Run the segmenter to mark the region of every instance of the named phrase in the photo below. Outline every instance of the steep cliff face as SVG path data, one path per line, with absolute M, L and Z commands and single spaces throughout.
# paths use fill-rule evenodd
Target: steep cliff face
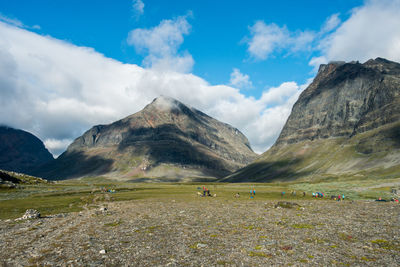
M 147 177 L 179 179 L 194 177 L 220 177 L 240 168 L 252 161 L 256 155 L 251 149 L 247 138 L 238 130 L 176 100 L 168 97 L 158 97 L 141 111 L 111 124 L 95 126 L 74 141 L 62 155 L 52 164 L 43 168 L 41 175 L 48 178 L 65 178 L 104 174 L 125 179 Z
M 341 137 L 348 137 L 400 120 L 400 107 L 399 103 L 400 91 L 400 64 L 378 58 L 374 60 L 370 60 L 363 64 L 357 63 L 333 63 L 321 66 L 313 83 L 303 92 L 294 106 L 292 112 L 275 145 L 295 143 L 305 140 L 312 140 L 322 138 Z
M 0 126 L 0 169 L 31 174 L 34 168 L 40 165 L 53 160 L 53 156 L 51 154 L 45 147 L 41 140 L 26 131 L 19 130 L 4 126 Z
M 279 137 L 273 147 L 262 155 L 257 161 L 227 178 L 226 181 L 239 181 L 248 180 L 267 181 L 273 179 L 294 179 L 308 177 L 315 178 L 326 175 L 356 174 L 365 171 L 374 172 L 377 177 L 380 173 L 393 174 L 400 173 L 400 64 L 380 58 L 369 60 L 363 64 L 356 62 L 347 63 L 341 62 L 335 62 L 325 65 L 321 65 L 318 73 L 314 80 L 301 95 L 293 107 L 292 111 Z

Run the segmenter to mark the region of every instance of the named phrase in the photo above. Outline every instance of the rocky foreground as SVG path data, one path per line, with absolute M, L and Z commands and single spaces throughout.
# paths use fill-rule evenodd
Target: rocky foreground
M 238 199 L 226 201 L 215 198 L 197 198 L 189 201 L 173 200 L 140 200 L 125 202 L 104 203 L 103 208 L 98 207 L 80 212 L 29 220 L 9 220 L 0 222 L 0 266 L 25 266 L 29 265 L 52 266 L 220 266 L 316 265 L 327 266 L 333 265 L 398 266 L 400 262 L 400 205 L 395 203 L 312 200 L 296 201 L 300 206 L 289 207 L 285 205 L 276 207 L 277 201 L 263 201 Z

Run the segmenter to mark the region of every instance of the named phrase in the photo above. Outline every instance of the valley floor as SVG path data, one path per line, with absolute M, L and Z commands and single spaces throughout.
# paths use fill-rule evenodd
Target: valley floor
M 285 266 L 313 265 L 328 266 L 334 265 L 391 266 L 398 266 L 400 262 L 400 205 L 392 202 L 378 202 L 362 200 L 340 202 L 315 199 L 290 199 L 301 207 L 287 208 L 275 208 L 275 204 L 281 199 L 249 199 L 247 195 L 237 199 L 196 197 L 194 193 L 190 199 L 176 199 L 172 196 L 164 199 L 143 199 L 115 202 L 103 202 L 91 209 L 87 208 L 80 212 L 73 212 L 57 216 L 24 221 L 4 220 L 0 221 L 0 266 L 26 266 L 30 265 L 51 266 L 63 265 L 74 266 L 268 266 L 272 265 Z M 101 212 L 99 207 L 107 207 L 107 211 Z

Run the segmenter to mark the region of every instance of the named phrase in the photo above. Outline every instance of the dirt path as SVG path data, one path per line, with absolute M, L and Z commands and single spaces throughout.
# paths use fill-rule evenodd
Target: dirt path
M 80 213 L 69 213 L 66 217 L 44 218 L 16 223 L 3 221 L 0 224 L 0 258 L 4 266 L 38 265 L 104 266 L 231 266 L 302 265 L 306 264 L 327 266 L 332 265 L 396 266 L 400 263 L 400 205 L 392 203 L 383 203 L 359 201 L 355 202 L 314 201 L 297 201 L 302 207 L 290 209 L 273 207 L 277 201 L 229 201 L 202 198 L 186 202 L 145 200 L 114 203 L 108 203 L 108 211 L 104 213 L 97 210 L 87 210 Z

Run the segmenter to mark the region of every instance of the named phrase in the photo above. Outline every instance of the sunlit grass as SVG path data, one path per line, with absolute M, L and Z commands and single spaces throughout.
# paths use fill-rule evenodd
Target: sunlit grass
M 0 190 L 0 219 L 15 218 L 19 217 L 28 209 L 37 209 L 43 216 L 53 214 L 77 211 L 87 208 L 97 207 L 102 202 L 135 200 L 140 199 L 156 199 L 160 201 L 201 201 L 252 202 L 256 203 L 268 200 L 280 200 L 295 201 L 307 199 L 311 200 L 311 192 L 325 192 L 326 196 L 345 193 L 346 199 L 352 199 L 386 197 L 390 197 L 390 186 L 378 186 L 381 181 L 336 179 L 331 181 L 322 181 L 318 183 L 295 182 L 257 183 L 241 183 L 237 184 L 227 183 L 142 183 L 120 182 L 101 177 L 92 177 L 78 180 L 70 180 L 47 184 L 25 185 L 19 189 Z M 199 197 L 198 192 L 202 193 L 203 184 L 209 189 L 212 195 L 216 194 L 216 197 Z M 250 189 L 256 189 L 256 196 L 251 200 Z M 115 190 L 115 193 L 103 192 L 102 188 Z M 400 178 L 382 181 L 386 182 L 399 182 Z M 372 187 L 366 190 L 357 190 L 361 187 Z M 296 196 L 291 195 L 292 190 L 296 190 Z M 239 198 L 234 197 L 237 193 L 241 194 Z M 302 191 L 306 192 L 306 197 L 303 197 Z M 285 192 L 284 197 L 280 192 Z

